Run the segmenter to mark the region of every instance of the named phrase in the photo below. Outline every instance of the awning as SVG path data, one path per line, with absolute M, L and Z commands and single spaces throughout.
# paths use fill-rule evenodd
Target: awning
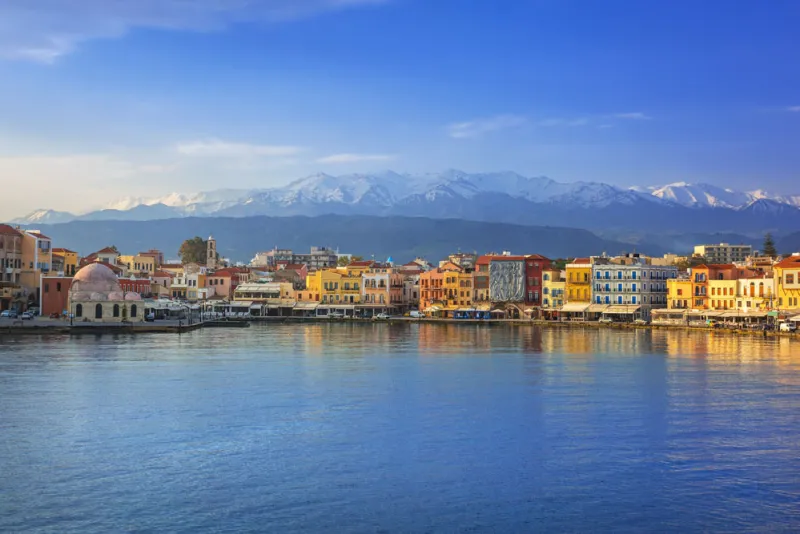
M 589 304 L 583 303 L 567 303 L 562 307 L 560 311 L 564 312 L 573 313 L 580 313 L 584 312 L 589 308 Z
M 711 317 L 717 317 L 721 316 L 723 312 L 710 310 L 691 310 L 686 312 L 686 315 L 690 316 Z
M 727 318 L 763 318 L 768 316 L 767 312 L 757 311 L 729 311 L 723 313 L 720 317 Z
M 634 314 L 638 312 L 641 307 L 637 305 L 610 305 L 604 313 L 611 314 Z
M 329 305 L 331 309 L 340 310 L 353 310 L 355 307 L 355 305 L 349 304 L 344 304 L 340 305 L 338 304 Z
M 796 315 L 796 316 L 789 317 L 787 320 L 789 321 L 796 322 L 800 322 L 800 315 Z
M 438 306 L 430 306 L 423 311 L 428 312 L 436 312 L 441 311 L 441 308 Z
M 319 303 L 315 302 L 298 302 L 294 308 L 296 310 L 316 310 L 319 305 Z
M 489 304 L 482 304 L 477 306 L 476 307 L 477 311 L 490 311 L 491 307 L 491 305 Z
M 474 312 L 478 311 L 474 308 L 459 308 L 454 310 L 454 311 L 459 312 Z
M 235 301 L 230 303 L 231 308 L 232 307 L 240 307 L 249 308 L 253 305 L 253 301 Z
M 252 310 L 258 310 L 262 308 L 262 305 L 260 304 L 254 304 L 250 306 L 251 311 Z
M 611 306 L 604 304 L 593 304 L 589 305 L 586 311 L 590 313 L 602 313 L 607 311 L 607 309 L 611 307 Z

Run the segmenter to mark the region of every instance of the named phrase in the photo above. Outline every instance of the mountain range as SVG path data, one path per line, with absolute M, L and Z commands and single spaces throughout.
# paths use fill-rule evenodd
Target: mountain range
M 648 231 L 664 230 L 666 224 L 674 231 L 724 231 L 747 232 L 779 231 L 800 226 L 800 195 L 776 195 L 760 190 L 745 192 L 704 184 L 675 183 L 659 187 L 622 188 L 598 182 L 561 183 L 545 177 L 527 177 L 513 172 L 473 173 L 450 170 L 441 173 L 423 174 L 401 174 L 391 171 L 375 174 L 352 174 L 337 176 L 318 174 L 297 180 L 281 187 L 242 190 L 228 189 L 190 194 L 175 193 L 155 198 L 124 198 L 91 212 L 80 214 L 42 209 L 10 222 L 18 224 L 52 224 L 78 220 L 87 221 L 112 220 L 142 221 L 189 217 L 320 216 L 325 214 L 449 218 L 522 224 L 548 224 L 602 230 L 635 228 Z

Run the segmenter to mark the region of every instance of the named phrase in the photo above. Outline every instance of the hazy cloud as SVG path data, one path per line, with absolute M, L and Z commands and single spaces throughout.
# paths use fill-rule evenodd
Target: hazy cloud
M 787 111 L 792 112 L 800 112 L 800 106 L 791 106 L 787 108 Z
M 540 120 L 535 123 L 536 126 L 545 127 L 574 126 L 584 126 L 590 124 L 590 119 L 583 117 L 577 118 L 551 118 Z
M 639 120 L 648 120 L 653 118 L 641 112 L 628 112 L 626 113 L 617 113 L 611 116 L 618 119 Z
M 293 156 L 303 151 L 302 147 L 283 145 L 264 145 L 230 142 L 217 139 L 204 140 L 181 143 L 175 147 L 178 153 L 188 156 L 233 158 L 260 157 L 280 157 Z
M 317 163 L 330 164 L 342 164 L 351 163 L 370 162 L 391 161 L 397 158 L 393 155 L 375 154 L 363 154 L 343 153 L 341 154 L 335 154 L 317 159 Z
M 0 57 L 49 63 L 64 55 L 71 53 L 83 42 L 94 39 L 119 37 L 136 27 L 168 30 L 209 31 L 220 30 L 240 21 L 258 21 L 267 23 L 313 16 L 324 12 L 386 3 L 392 0 L 1 0 L 0 5 Z
M 506 129 L 518 127 L 526 123 L 527 119 L 521 116 L 505 114 L 507 115 L 499 115 L 487 118 L 473 120 L 459 123 L 455 123 L 448 126 L 448 132 L 451 137 L 459 139 L 462 138 L 473 138 L 480 137 L 486 134 Z

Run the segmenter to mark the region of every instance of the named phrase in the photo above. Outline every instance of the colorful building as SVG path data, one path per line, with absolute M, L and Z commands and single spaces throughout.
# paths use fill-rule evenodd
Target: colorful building
M 800 310 L 800 254 L 793 254 L 774 265 L 774 275 L 777 298 L 777 306 L 781 311 L 791 310 L 793 311 Z
M 129 273 L 148 276 L 153 274 L 157 269 L 156 257 L 149 255 L 144 256 L 142 255 L 120 255 L 117 261 L 117 264 L 126 266 Z
M 556 309 L 560 308 L 564 305 L 565 299 L 566 282 L 562 275 L 562 271 L 551 267 L 542 270 L 542 308 L 547 309 Z
M 62 248 L 54 248 L 52 251 L 53 269 L 54 271 L 64 273 L 64 276 L 73 277 L 77 271 L 79 262 L 79 257 L 77 253 L 68 249 Z
M 737 280 L 757 273 L 747 268 L 740 268 L 732 264 L 703 264 L 691 269 L 690 274 L 690 278 L 692 282 L 692 301 L 691 308 L 699 310 L 713 309 L 711 300 L 724 300 L 719 298 L 711 299 L 711 289 L 709 285 L 710 280 L 723 281 Z M 719 294 L 714 297 L 725 297 L 726 295 Z M 718 289 L 722 289 L 721 285 Z
M 21 286 L 21 277 L 23 256 L 22 251 L 23 234 L 9 225 L 0 224 L 0 312 L 11 308 L 21 309 L 26 303 Z
M 693 282 L 687 278 L 676 278 L 667 280 L 667 308 L 679 310 L 691 309 L 693 304 Z
M 42 294 L 40 314 L 45 317 L 55 314 L 62 315 L 69 312 L 69 293 L 73 278 L 70 276 L 42 276 Z
M 526 282 L 525 305 L 530 306 L 539 307 L 543 305 L 543 274 L 545 270 L 550 268 L 552 263 L 550 259 L 538 254 L 533 254 L 525 256 L 525 278 Z
M 592 262 L 591 258 L 577 258 L 566 265 L 565 294 L 567 303 L 584 304 L 588 304 L 591 302 L 592 290 Z
M 753 310 L 759 311 L 768 310 L 773 310 L 777 305 L 777 301 L 775 289 L 775 277 L 771 274 L 762 274 L 740 279 L 738 280 L 737 299 L 737 309 L 748 311 Z
M 731 310 L 736 309 L 736 304 L 739 281 L 738 279 L 722 280 L 712 280 L 708 280 L 708 296 L 707 303 L 708 309 L 717 310 Z
M 42 276 L 50 274 L 52 267 L 52 246 L 51 239 L 37 231 L 22 231 L 22 266 L 20 280 L 21 285 L 29 291 L 29 302 L 39 302 Z

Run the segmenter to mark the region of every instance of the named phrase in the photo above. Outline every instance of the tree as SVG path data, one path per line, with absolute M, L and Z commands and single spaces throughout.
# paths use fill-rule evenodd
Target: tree
M 353 255 L 348 258 L 348 256 L 343 256 L 338 259 L 337 264 L 340 267 L 345 267 L 353 262 L 359 261 L 363 261 L 363 256 L 357 256 Z
M 763 246 L 763 255 L 770 257 L 777 257 L 778 253 L 771 233 L 766 233 L 764 237 Z
M 184 265 L 188 263 L 205 263 L 207 250 L 207 242 L 200 237 L 196 236 L 183 242 L 179 250 L 179 254 Z

